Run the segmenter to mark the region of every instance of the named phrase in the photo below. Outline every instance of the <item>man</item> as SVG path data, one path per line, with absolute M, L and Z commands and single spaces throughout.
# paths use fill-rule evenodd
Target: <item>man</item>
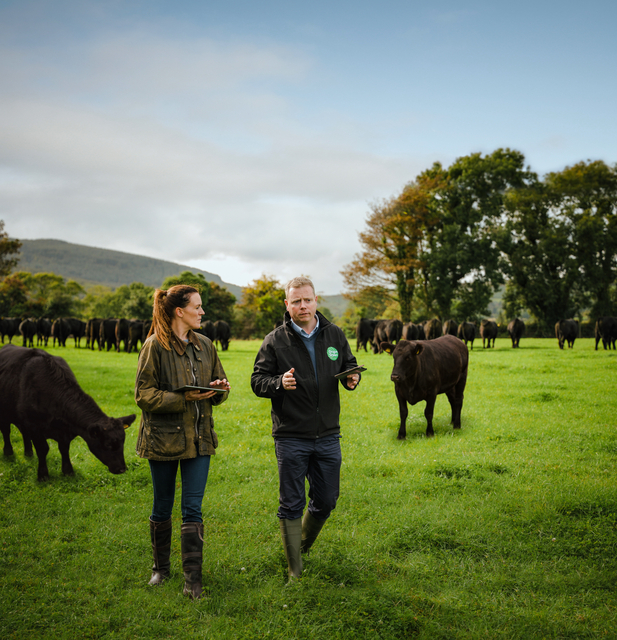
M 317 303 L 313 283 L 306 277 L 296 277 L 286 285 L 286 312 L 283 324 L 266 336 L 257 355 L 251 380 L 252 389 L 257 396 L 271 398 L 273 431 L 279 474 L 279 503 L 278 516 L 290 579 L 300 577 L 302 569 L 301 551 L 307 553 L 335 506 L 339 495 L 341 458 L 339 417 L 340 411 L 338 379 L 334 376 L 357 366 L 344 333 L 317 311 Z M 354 390 L 360 379 L 358 372 L 341 377 L 340 382 L 348 390 Z M 305 476 L 309 483 L 309 506 L 302 520 L 305 503 Z

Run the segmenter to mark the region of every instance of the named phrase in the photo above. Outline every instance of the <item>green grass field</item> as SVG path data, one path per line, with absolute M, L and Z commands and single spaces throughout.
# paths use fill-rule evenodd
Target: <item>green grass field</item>
M 259 342 L 234 342 L 221 358 L 233 388 L 229 400 L 214 411 L 220 446 L 212 462 L 205 501 L 204 600 L 195 603 L 182 596 L 179 538 L 180 508 L 175 509 L 171 580 L 159 588 L 148 588 L 151 560 L 148 521 L 152 499 L 148 464 L 134 455 L 137 428 L 132 426 L 125 445 L 128 473 L 114 477 L 77 438 L 70 449 L 76 477 L 62 477 L 59 454 L 53 441 L 48 459 L 51 481 L 41 484 L 36 481 L 36 459 L 25 459 L 19 434 L 13 429 L 14 459 L 0 458 L 0 638 L 253 638 L 310 639 L 617 638 L 617 352 L 595 351 L 593 339 L 577 340 L 574 350 L 559 351 L 556 340 L 522 339 L 520 350 L 512 350 L 508 339 L 497 340 L 496 349 L 473 348 L 460 432 L 451 431 L 448 400 L 441 395 L 436 403 L 433 439 L 425 439 L 424 402 L 410 408 L 407 441 L 397 441 L 398 408 L 389 376 L 393 362 L 388 355 L 363 354 L 357 359 L 368 368 L 356 393 L 342 392 L 343 470 L 341 500 L 305 563 L 303 579 L 286 587 L 286 567 L 276 519 L 278 488 L 268 402 L 253 396 L 248 381 Z M 90 352 L 70 347 L 50 351 L 67 359 L 81 384 L 110 416 L 134 413 L 133 387 L 137 355 Z

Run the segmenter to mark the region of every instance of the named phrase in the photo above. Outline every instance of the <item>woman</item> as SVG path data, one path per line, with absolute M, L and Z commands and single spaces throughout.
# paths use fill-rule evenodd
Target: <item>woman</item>
M 155 290 L 152 327 L 140 353 L 136 378 L 135 399 L 142 412 L 137 448 L 138 455 L 149 460 L 154 496 L 150 527 L 154 564 L 150 585 L 157 585 L 169 577 L 172 530 L 171 514 L 174 502 L 176 476 L 179 460 L 182 479 L 181 511 L 182 515 L 181 538 L 182 560 L 185 581 L 184 594 L 196 599 L 202 596 L 202 583 L 203 522 L 201 509 L 211 458 L 219 441 L 213 429 L 212 406 L 220 404 L 227 398 L 230 387 L 214 346 L 208 338 L 194 331 L 199 328 L 203 311 L 201 298 L 197 289 L 184 285 L 176 285 L 167 290 Z M 217 390 L 201 391 L 184 387 L 210 387 Z

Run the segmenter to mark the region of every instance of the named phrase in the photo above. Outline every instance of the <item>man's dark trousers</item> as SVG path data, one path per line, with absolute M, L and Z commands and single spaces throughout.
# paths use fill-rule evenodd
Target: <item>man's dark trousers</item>
M 340 471 L 342 459 L 339 436 L 328 436 L 324 438 L 311 439 L 289 438 L 275 438 L 275 445 L 279 474 L 279 503 L 278 518 L 292 520 L 302 517 L 306 502 L 305 487 L 305 477 L 309 482 L 309 511 L 315 519 L 325 521 L 335 507 L 340 491 Z

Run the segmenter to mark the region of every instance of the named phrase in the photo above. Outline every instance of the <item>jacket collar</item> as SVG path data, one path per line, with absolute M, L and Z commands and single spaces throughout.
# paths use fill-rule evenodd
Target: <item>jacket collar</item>
M 187 344 L 178 338 L 175 333 L 171 332 L 170 344 L 174 349 L 178 355 L 183 356 L 186 350 Z M 192 330 L 189 330 L 187 334 L 188 341 L 199 351 L 200 349 L 199 341 L 195 334 Z
M 318 334 L 322 332 L 325 327 L 331 324 L 324 315 L 317 311 L 315 312 L 319 319 L 319 327 Z M 284 318 L 284 324 L 287 330 L 296 333 L 291 325 L 291 318 L 288 311 L 285 311 Z

